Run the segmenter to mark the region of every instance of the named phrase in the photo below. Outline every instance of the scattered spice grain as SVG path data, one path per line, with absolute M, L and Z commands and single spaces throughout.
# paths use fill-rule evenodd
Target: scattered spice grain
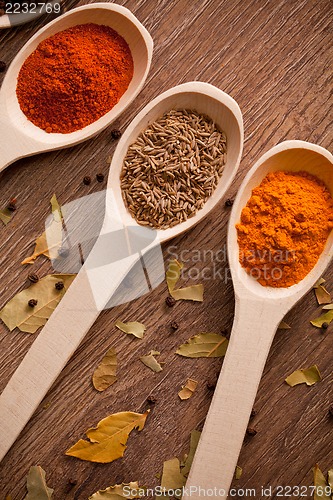
M 333 417 L 333 406 L 332 404 L 329 408 L 328 412 L 331 417 Z
M 56 290 L 61 291 L 64 287 L 64 283 L 61 281 L 60 281 L 56 283 L 55 282 L 55 286 Z
M 1 60 L 0 63 L 0 71 L 1 73 L 5 71 L 7 67 L 7 66 L 6 62 L 5 62 Z
M 165 299 L 165 301 L 167 306 L 169 307 L 173 307 L 175 305 L 176 301 L 173 297 L 169 296 Z
M 229 199 L 228 198 L 225 202 L 225 207 L 229 207 L 233 206 L 233 200 Z
M 86 185 L 90 185 L 91 183 L 91 177 L 89 176 L 85 176 L 83 180 L 83 183 Z
M 97 183 L 98 181 L 99 183 L 103 182 L 105 177 L 103 173 L 97 173 L 96 176 Z
M 226 136 L 209 117 L 200 114 L 193 110 L 178 110 L 172 109 L 147 127 L 129 147 L 125 158 L 120 176 L 122 195 L 126 206 L 131 214 L 139 224 L 159 229 L 166 229 L 185 221 L 197 213 L 213 193 L 223 173 L 226 157 Z
M 37 274 L 36 273 L 32 273 L 28 275 L 28 280 L 32 283 L 37 283 L 39 280 L 39 278 Z
M 253 408 L 251 412 L 250 417 L 251 418 L 255 417 L 257 415 L 257 411 Z
M 151 395 L 150 394 L 147 398 L 147 403 L 150 404 L 156 404 L 157 400 L 155 396 Z
M 327 322 L 323 322 L 322 327 L 322 329 L 326 330 L 329 326 L 329 323 Z
M 28 302 L 29 307 L 34 308 L 38 303 L 39 302 L 35 299 L 30 299 Z
M 170 326 L 171 326 L 171 329 L 175 331 L 179 328 L 179 326 L 177 322 L 175 321 L 173 321 Z

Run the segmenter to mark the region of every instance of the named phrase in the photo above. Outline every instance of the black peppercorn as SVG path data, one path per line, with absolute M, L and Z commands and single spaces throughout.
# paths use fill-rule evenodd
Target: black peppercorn
M 155 404 L 157 401 L 157 400 L 153 395 L 149 395 L 147 398 L 147 403 L 151 404 Z
M 59 257 L 66 258 L 69 254 L 69 249 L 65 247 L 61 247 L 58 251 L 58 253 Z
M 322 322 L 322 329 L 324 329 L 324 330 L 328 328 L 329 324 L 328 322 L 324 322 L 323 324 Z
M 233 200 L 229 199 L 228 198 L 225 202 L 225 207 L 231 207 L 233 204 Z
M 257 430 L 253 429 L 255 428 L 248 427 L 246 431 L 246 434 L 249 436 L 255 436 L 257 434 Z
M 216 378 L 212 378 L 208 380 L 206 385 L 209 390 L 214 390 L 216 388 L 217 380 Z
M 91 183 L 91 177 L 89 176 L 85 176 L 83 180 L 83 183 L 86 185 L 90 185 Z
M 73 479 L 69 479 L 65 489 L 65 494 L 70 493 L 70 492 L 77 484 L 77 480 Z
M 167 306 L 169 307 L 173 307 L 174 306 L 176 302 L 174 298 L 170 296 L 168 296 L 165 301 Z
M 96 177 L 97 182 L 101 182 L 100 183 L 104 181 L 104 177 L 105 177 L 103 173 L 98 173 L 97 172 Z
M 114 129 L 111 131 L 111 135 L 112 139 L 116 140 L 120 138 L 122 134 L 120 130 L 116 129 Z
M 178 323 L 175 321 L 173 321 L 170 326 L 171 326 L 172 331 L 173 330 L 177 330 L 179 327 Z
M 32 283 L 37 283 L 39 280 L 39 278 L 37 274 L 36 273 L 32 273 L 28 275 L 28 280 Z
M 28 305 L 32 308 L 36 306 L 38 302 L 36 299 L 31 299 L 28 301 Z
M 12 212 L 16 210 L 16 205 L 17 201 L 16 198 L 12 198 L 9 203 L 7 207 L 8 210 L 12 211 Z
M 64 283 L 62 281 L 58 281 L 60 282 L 55 283 L 55 286 L 56 290 L 60 290 L 59 291 L 63 289 L 64 287 Z
M 250 417 L 252 418 L 257 415 L 257 411 L 254 409 L 252 409 Z
M 0 61 L 0 72 L 4 72 L 7 66 L 7 65 L 4 61 Z
M 329 408 L 328 412 L 331 417 L 333 417 L 333 406 L 332 404 Z

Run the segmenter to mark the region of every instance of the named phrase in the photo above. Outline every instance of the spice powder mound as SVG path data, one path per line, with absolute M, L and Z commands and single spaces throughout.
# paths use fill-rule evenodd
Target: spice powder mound
M 131 214 L 139 224 L 159 229 L 166 229 L 182 222 L 195 215 L 213 193 L 222 175 L 226 159 L 227 142 L 225 135 L 209 117 L 200 114 L 193 110 L 183 110 L 170 110 L 146 128 L 129 148 L 125 158 L 120 176 L 122 195 L 126 206 Z
M 289 287 L 301 281 L 309 272 L 313 268 L 322 252 L 333 225 L 333 200 L 327 187 L 320 179 L 306 172 L 296 172 L 277 171 L 268 174 L 263 180 L 260 185 L 253 190 L 251 197 L 242 211 L 240 223 L 235 226 L 238 232 L 239 256 L 239 261 L 249 274 L 255 278 L 262 286 L 281 287 Z
M 19 104 L 23 112 L 32 123 L 50 133 L 69 133 L 80 129 L 94 122 L 114 107 L 128 87 L 133 75 L 133 59 L 127 42 L 115 31 L 107 26 L 90 23 L 71 27 L 48 38 L 41 42 L 36 49 L 26 60 L 22 66 L 18 76 L 16 92 Z

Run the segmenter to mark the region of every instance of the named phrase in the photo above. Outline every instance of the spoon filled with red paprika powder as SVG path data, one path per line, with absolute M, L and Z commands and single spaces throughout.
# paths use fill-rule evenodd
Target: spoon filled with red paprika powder
M 129 10 L 119 5 L 107 3 L 96 3 L 71 10 L 39 30 L 19 52 L 9 67 L 0 92 L 0 171 L 19 158 L 51 150 L 72 146 L 97 134 L 115 120 L 133 100 L 142 88 L 150 67 L 154 42 L 148 32 Z

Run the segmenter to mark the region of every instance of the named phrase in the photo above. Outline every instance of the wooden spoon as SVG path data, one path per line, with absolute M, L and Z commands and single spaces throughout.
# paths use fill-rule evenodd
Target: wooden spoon
M 110 3 L 96 3 L 71 10 L 48 24 L 37 32 L 23 47 L 12 62 L 8 69 L 0 91 L 0 172 L 17 159 L 38 153 L 75 145 L 97 134 L 109 125 L 123 112 L 139 93 L 145 82 L 151 63 L 153 47 L 153 42 L 149 33 L 130 11 L 122 6 Z M 96 121 L 80 130 L 68 134 L 48 133 L 33 124 L 27 118 L 21 110 L 16 95 L 16 83 L 21 66 L 30 54 L 34 51 L 41 41 L 76 24 L 95 23 L 109 26 L 119 33 L 126 41 L 130 48 L 134 63 L 134 72 L 133 77 L 128 88 L 119 101 L 109 112 Z
M 234 322 L 229 345 L 199 443 L 187 481 L 186 488 L 191 489 L 191 500 L 203 498 L 205 490 L 213 490 L 213 497 L 227 498 L 258 387 L 274 335 L 278 325 L 285 315 L 310 289 L 323 273 L 330 261 L 333 253 L 333 232 L 329 237 L 324 250 L 315 266 L 301 282 L 288 288 L 264 287 L 248 275 L 239 262 L 239 254 L 235 224 L 239 223 L 241 211 L 251 196 L 252 189 L 258 186 L 267 173 L 278 170 L 293 171 L 306 171 L 323 180 L 333 195 L 333 156 L 326 150 L 319 146 L 306 142 L 293 140 L 280 143 L 263 155 L 248 173 L 241 186 L 232 209 L 228 231 L 228 252 L 235 293 L 235 311 Z
M 123 259 L 101 266 L 101 262 L 107 260 L 108 249 L 103 241 L 105 236 L 121 230 L 126 231 L 129 226 L 140 228 L 128 212 L 123 202 L 120 186 L 120 171 L 129 146 L 150 123 L 173 108 L 181 108 L 194 109 L 211 117 L 227 135 L 227 159 L 223 174 L 216 189 L 203 208 L 185 222 L 166 230 L 155 231 L 156 235 L 153 242 L 147 245 L 147 250 L 186 231 L 203 219 L 216 205 L 221 199 L 230 185 L 238 168 L 243 148 L 243 124 L 241 112 L 236 102 L 229 96 L 210 84 L 199 82 L 190 82 L 173 88 L 160 95 L 145 107 L 131 123 L 118 143 L 111 165 L 106 198 L 106 211 L 104 223 L 100 236 L 75 280 L 39 335 L 0 396 L 0 460 L 5 455 L 63 368 L 119 285 L 129 270 L 138 260 L 138 252 L 130 248 Z

